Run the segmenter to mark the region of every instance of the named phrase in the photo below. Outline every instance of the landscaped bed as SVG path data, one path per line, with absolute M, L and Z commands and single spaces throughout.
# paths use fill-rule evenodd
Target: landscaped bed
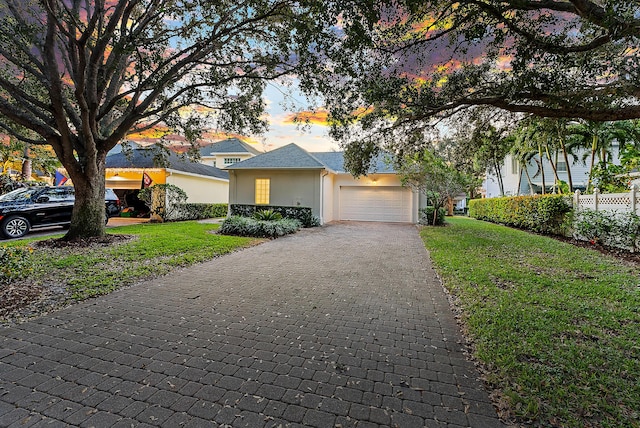
M 608 256 L 592 249 L 579 247 L 550 238 L 467 218 L 447 219 L 448 227 L 425 227 L 421 233 L 436 268 L 460 310 L 460 317 L 476 358 L 479 362 L 502 417 L 536 426 L 593 427 L 639 427 L 640 422 L 640 270 L 637 263 Z
M 0 282 L 0 321 L 7 322 L 38 315 L 72 302 L 107 293 L 142 280 L 165 274 L 177 267 L 191 265 L 253 244 L 260 241 L 252 238 L 219 235 L 215 233 L 219 226 L 215 224 L 188 221 L 156 224 L 149 223 L 112 228 L 106 237 L 82 242 L 62 243 L 49 237 L 45 241 L 41 238 L 1 243 L 12 248 L 30 248 L 27 263 L 16 264 L 17 268 L 29 269 L 22 277 L 6 283 Z

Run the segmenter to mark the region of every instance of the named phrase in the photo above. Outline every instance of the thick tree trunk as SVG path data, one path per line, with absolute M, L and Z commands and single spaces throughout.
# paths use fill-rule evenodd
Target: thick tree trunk
M 72 179 L 75 190 L 75 200 L 70 227 L 63 240 L 70 240 L 79 238 L 98 237 L 105 235 L 106 216 L 105 199 L 105 167 L 104 158 L 102 161 L 98 161 L 95 168 L 86 168 L 85 171 L 91 171 L 91 173 L 69 173 Z
M 28 181 L 31 180 L 32 172 L 32 165 L 30 157 L 29 143 L 25 143 L 24 151 L 23 153 L 24 159 L 23 161 L 21 174 L 24 181 Z

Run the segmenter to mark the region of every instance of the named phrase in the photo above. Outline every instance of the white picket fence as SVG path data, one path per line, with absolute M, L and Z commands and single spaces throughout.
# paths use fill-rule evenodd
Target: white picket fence
M 586 208 L 597 211 L 610 211 L 620 213 L 633 213 L 640 215 L 639 191 L 637 186 L 632 185 L 629 192 L 625 193 L 605 194 L 601 194 L 598 189 L 595 189 L 593 194 L 582 195 L 578 189 L 574 195 L 573 205 L 575 209 Z

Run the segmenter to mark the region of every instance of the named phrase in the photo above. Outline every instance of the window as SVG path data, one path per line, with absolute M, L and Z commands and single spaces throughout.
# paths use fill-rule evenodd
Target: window
M 41 196 L 46 196 L 49 202 L 74 201 L 74 187 L 57 187 L 55 188 L 51 188 L 44 192 Z
M 223 158 L 223 162 L 225 166 L 227 166 L 235 163 L 240 162 L 241 159 L 239 158 L 233 157 L 235 158 Z
M 270 190 L 270 178 L 259 178 L 255 180 L 255 205 L 262 204 L 264 205 L 269 204 Z
M 567 172 L 567 166 L 566 162 L 562 161 L 558 161 L 556 166 L 557 172 Z
M 511 173 L 515 175 L 519 174 L 520 172 L 519 168 L 520 168 L 519 160 L 515 157 L 512 157 L 511 160 Z

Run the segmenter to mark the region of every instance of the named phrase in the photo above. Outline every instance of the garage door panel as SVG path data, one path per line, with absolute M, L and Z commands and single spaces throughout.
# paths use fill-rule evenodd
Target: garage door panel
M 408 189 L 401 187 L 370 187 L 342 186 L 340 189 L 340 220 L 404 222 L 411 222 L 412 193 Z

